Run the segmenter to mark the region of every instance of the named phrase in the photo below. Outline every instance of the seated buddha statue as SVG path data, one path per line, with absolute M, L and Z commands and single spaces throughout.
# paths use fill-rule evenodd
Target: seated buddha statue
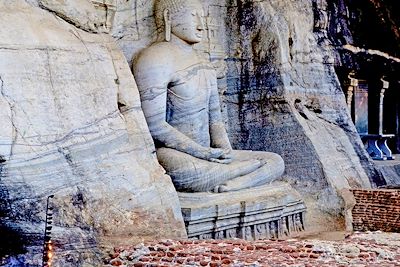
M 142 51 L 133 63 L 133 71 L 139 90 L 143 111 L 156 147 L 156 151 L 159 162 L 170 176 L 177 190 L 181 192 L 220 192 L 233 191 L 262 185 L 271 182 L 282 175 L 284 171 L 284 163 L 281 157 L 275 153 L 233 150 L 227 134 L 221 113 L 217 83 L 216 72 L 211 64 L 198 56 L 193 46 L 201 41 L 205 30 L 203 9 L 200 2 L 196 0 L 157 0 L 155 4 L 155 14 L 157 26 L 162 35 L 162 39 Z

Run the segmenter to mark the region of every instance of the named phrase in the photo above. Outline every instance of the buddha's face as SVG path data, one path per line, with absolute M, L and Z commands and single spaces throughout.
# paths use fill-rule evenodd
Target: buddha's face
M 201 5 L 198 1 L 187 1 L 184 7 L 177 12 L 174 13 L 171 17 L 171 33 L 188 43 L 197 43 L 201 42 L 203 36 L 204 30 L 204 13 L 203 9 Z

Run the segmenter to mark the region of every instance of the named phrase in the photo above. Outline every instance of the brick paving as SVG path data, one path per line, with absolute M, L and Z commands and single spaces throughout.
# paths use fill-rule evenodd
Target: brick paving
M 133 247 L 125 247 L 115 248 L 105 261 L 105 266 L 133 266 L 137 267 L 144 266 L 152 267 L 187 266 L 208 266 L 212 267 L 223 266 L 296 266 L 300 267 L 317 266 L 321 267 L 344 266 L 360 267 L 365 266 L 375 266 L 379 267 L 400 266 L 400 234 L 392 233 L 372 232 L 374 233 L 357 233 L 341 241 L 305 240 L 292 240 L 273 241 L 269 240 L 247 241 L 238 239 L 230 240 L 165 240 L 143 244 Z

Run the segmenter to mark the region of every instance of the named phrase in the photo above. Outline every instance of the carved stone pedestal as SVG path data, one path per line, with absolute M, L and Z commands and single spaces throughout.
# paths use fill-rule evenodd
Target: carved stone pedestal
M 292 188 L 288 185 L 280 182 L 279 184 L 269 185 L 234 192 L 220 193 L 178 193 L 188 236 L 193 239 L 219 239 L 240 238 L 248 240 L 283 238 L 282 237 L 289 236 L 294 233 L 304 231 L 306 207 L 300 195 Z
M 370 156 L 375 160 L 394 160 L 395 158 L 387 144 L 387 140 L 396 136 L 393 134 L 363 134 L 361 135 L 360 135 L 365 144 L 365 147 Z

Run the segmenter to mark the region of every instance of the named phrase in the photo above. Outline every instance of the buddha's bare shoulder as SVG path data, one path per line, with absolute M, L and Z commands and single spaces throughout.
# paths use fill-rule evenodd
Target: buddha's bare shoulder
M 134 66 L 142 65 L 143 66 L 154 66 L 158 65 L 166 67 L 171 64 L 174 60 L 174 47 L 170 43 L 166 42 L 157 42 L 146 48 L 141 52 L 134 62 Z

